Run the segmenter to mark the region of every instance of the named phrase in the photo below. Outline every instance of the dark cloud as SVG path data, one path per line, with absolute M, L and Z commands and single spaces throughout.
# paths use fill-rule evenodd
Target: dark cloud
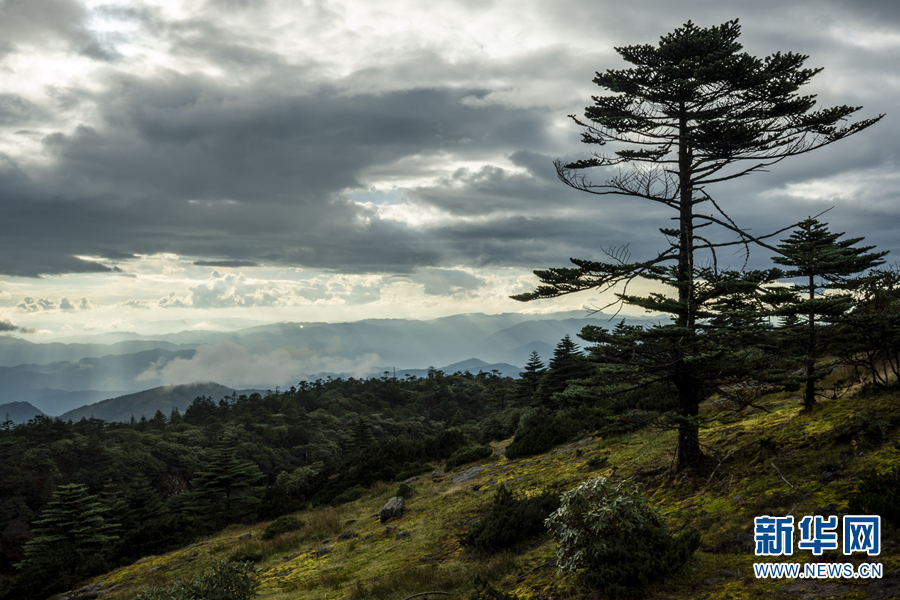
M 0 333 L 19 333 L 28 334 L 37 333 L 36 329 L 28 327 L 21 327 L 16 325 L 11 321 L 7 319 L 0 319 Z
M 217 261 L 194 261 L 192 264 L 196 266 L 202 266 L 221 267 L 225 268 L 230 267 L 236 268 L 237 267 L 251 267 L 258 266 L 258 263 L 252 261 L 232 260 L 219 260 Z
M 20 45 L 51 47 L 58 47 L 95 59 L 106 60 L 114 56 L 85 26 L 87 12 L 81 4 L 73 0 L 6 0 L 0 4 L 0 38 L 5 42 L 0 48 L 0 57 L 14 53 Z
M 209 0 L 199 12 L 175 20 L 152 8 L 102 7 L 97 15 L 133 22 L 172 54 L 176 66 L 137 70 L 116 52 L 122 33 L 101 39 L 84 27 L 89 14 L 79 4 L 60 0 L 19 0 L 0 4 L 0 36 L 9 54 L 24 44 L 68 49 L 110 63 L 89 82 L 48 89 L 46 104 L 10 91 L 0 96 L 0 125 L 15 127 L 22 139 L 40 143 L 40 161 L 0 155 L 0 273 L 30 277 L 58 273 L 122 272 L 112 263 L 162 251 L 195 258 L 193 265 L 215 267 L 290 265 L 344 272 L 432 273 L 420 281 L 428 294 L 464 293 L 482 282 L 450 265 L 543 267 L 564 265 L 570 256 L 602 259 L 602 249 L 630 244 L 635 257 L 652 255 L 663 242 L 657 231 L 672 215 L 649 202 L 574 192 L 558 181 L 551 160 L 584 158 L 593 148 L 580 144 L 580 131 L 564 115 L 581 113 L 597 89 L 590 81 L 594 71 L 625 66 L 611 47 L 652 42 L 689 19 L 705 26 L 740 17 L 747 51 L 762 55 L 791 50 L 811 55 L 810 66 L 827 66 L 810 87 L 824 105 L 864 105 L 863 118 L 897 110 L 896 83 L 884 74 L 895 69 L 892 51 L 858 36 L 891 30 L 899 15 L 895 2 L 872 2 L 863 7 L 844 1 L 786 3 L 766 0 L 751 5 L 708 0 L 692 3 L 690 11 L 662 2 L 618 4 L 576 1 L 536 4 L 534 16 L 553 43 L 502 56 L 445 53 L 425 42 L 385 42 L 384 60 L 334 67 L 325 51 L 343 24 L 347 15 L 325 3 L 297 3 L 293 34 L 321 41 L 323 52 L 286 52 L 271 41 L 264 16 L 275 4 L 245 0 Z M 892 119 L 837 145 L 777 165 L 767 172 L 709 189 L 736 220 L 757 231 L 772 230 L 833 205 L 830 216 L 871 235 L 875 243 L 895 247 L 895 182 L 882 175 L 896 171 L 898 127 Z M 331 297 L 324 289 L 229 288 L 218 282 L 158 301 L 160 306 L 245 306 Z M 867 178 L 866 185 L 839 194 L 799 195 L 796 187 L 823 177 L 840 188 L 840 178 Z M 350 200 L 375 181 L 384 186 L 397 181 L 396 209 Z M 237 14 L 258 26 L 239 27 L 219 16 Z M 360 298 L 377 292 L 360 288 Z

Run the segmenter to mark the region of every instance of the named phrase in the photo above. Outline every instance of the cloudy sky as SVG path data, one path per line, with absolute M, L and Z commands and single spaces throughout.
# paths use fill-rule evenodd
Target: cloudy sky
M 900 258 L 898 184 L 900 3 L 893 1 L 744 1 L 472 0 L 426 3 L 403 0 L 127 0 L 0 0 L 0 329 L 40 341 L 67 334 L 121 330 L 153 332 L 277 321 L 347 321 L 370 317 L 432 317 L 454 313 L 553 310 L 603 301 L 589 294 L 532 305 L 515 303 L 507 295 L 532 289 L 532 269 L 566 265 L 570 256 L 601 259 L 600 248 L 630 243 L 635 258 L 655 251 L 668 215 L 638 201 L 579 194 L 557 181 L 551 160 L 584 158 L 589 151 L 567 114 L 582 112 L 598 89 L 591 81 L 595 71 L 625 66 L 612 47 L 654 42 L 689 19 L 705 27 L 739 17 L 745 49 L 758 56 L 789 50 L 810 55 L 808 66 L 825 68 L 807 88 L 824 105 L 861 105 L 860 119 L 888 113 L 882 122 L 853 138 L 717 188 L 718 198 L 739 224 L 762 233 L 834 207 L 823 220 Z

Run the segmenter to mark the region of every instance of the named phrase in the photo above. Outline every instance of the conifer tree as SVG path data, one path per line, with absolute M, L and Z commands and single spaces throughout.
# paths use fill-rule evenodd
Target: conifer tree
M 104 557 L 110 543 L 119 538 L 115 533 L 120 526 L 108 516 L 108 509 L 97 496 L 89 494 L 86 485 L 73 483 L 59 486 L 54 493 L 52 499 L 32 526 L 33 539 L 26 543 L 24 550 L 26 558 L 15 566 L 27 579 L 46 578 L 55 583 L 44 582 L 44 591 L 53 591 L 61 582 L 62 588 L 104 567 Z M 36 585 L 40 582 L 32 581 Z
M 842 362 L 854 368 L 858 377 L 864 374 L 876 385 L 888 386 L 892 380 L 900 382 L 900 264 L 889 267 L 881 267 L 870 272 L 861 279 L 859 288 L 854 293 L 854 309 L 841 320 L 835 346 Z
M 853 307 L 853 298 L 849 292 L 860 284 L 858 276 L 868 269 L 885 263 L 881 258 L 889 252 L 870 253 L 874 246 L 854 247 L 862 238 L 840 239 L 845 233 L 831 233 L 826 225 L 812 217 L 799 224 L 794 232 L 777 246 L 782 253 L 773 261 L 790 269 L 785 274 L 785 278 L 801 278 L 803 283 L 793 284 L 790 289 L 795 295 L 794 300 L 780 307 L 776 314 L 786 317 L 786 329 L 797 335 L 805 372 L 804 407 L 809 411 L 815 404 L 815 383 L 827 374 L 816 370 L 815 363 L 822 349 L 822 342 L 819 332 L 822 322 L 836 322 Z
M 526 403 L 530 403 L 536 395 L 542 378 L 546 370 L 544 365 L 537 351 L 532 351 L 529 360 L 525 366 L 525 371 L 519 374 L 521 379 L 517 391 L 517 397 Z
M 598 72 L 594 82 L 609 93 L 592 97 L 595 105 L 585 108 L 585 120 L 569 115 L 583 129 L 582 142 L 599 145 L 614 144 L 616 151 L 569 163 L 555 161 L 558 177 L 572 188 L 597 195 L 615 194 L 656 203 L 672 211 L 677 227 L 660 229 L 667 242 L 648 258 L 633 261 L 626 248 L 606 248 L 609 262 L 573 259 L 574 267 L 534 271 L 542 283 L 533 292 L 512 297 L 523 301 L 554 297 L 587 289 L 611 290 L 638 277 L 653 279 L 674 289 L 675 299 L 657 293 L 645 298 L 619 293 L 618 300 L 673 316 L 673 324 L 655 328 L 648 335 L 667 338 L 674 349 L 665 379 L 677 392 L 681 420 L 677 448 L 679 468 L 702 461 L 696 417 L 708 383 L 697 369 L 710 346 L 704 336 L 704 305 L 728 292 L 715 285 L 705 285 L 697 253 L 706 253 L 713 281 L 719 281 L 718 250 L 760 244 L 774 251 L 767 240 L 785 229 L 761 236 L 743 229 L 727 214 L 711 192 L 712 185 L 758 172 L 784 159 L 815 150 L 855 134 L 880 120 L 884 115 L 851 123 L 845 121 L 860 107 L 843 106 L 814 110 L 816 99 L 796 92 L 822 70 L 802 68 L 807 56 L 780 52 L 761 59 L 741 51 L 739 25 L 736 20 L 704 29 L 690 22 L 661 38 L 658 46 L 640 45 L 615 48 L 633 68 Z M 583 173 L 585 169 L 628 166 L 601 184 L 592 183 Z M 705 233 L 711 225 L 735 237 L 723 242 Z
M 236 459 L 234 450 L 221 446 L 214 451 L 205 471 L 198 472 L 191 482 L 192 490 L 188 504 L 190 512 L 206 521 L 209 525 L 216 527 L 244 520 L 253 514 L 255 507 L 260 501 L 249 488 L 264 475 L 253 461 Z
M 359 416 L 355 424 L 353 430 L 353 436 L 351 442 L 351 449 L 356 450 L 363 450 L 374 441 L 374 436 L 372 432 L 372 425 L 364 416 Z
M 161 410 L 156 410 L 156 411 L 150 422 L 155 429 L 159 429 L 164 428 L 167 422 L 165 415 L 163 414 Z
M 593 370 L 581 351 L 578 345 L 573 342 L 567 333 L 556 347 L 548 368 L 542 380 L 538 393 L 541 404 L 549 408 L 557 408 L 553 399 L 553 394 L 565 391 L 569 381 L 587 378 L 592 374 Z

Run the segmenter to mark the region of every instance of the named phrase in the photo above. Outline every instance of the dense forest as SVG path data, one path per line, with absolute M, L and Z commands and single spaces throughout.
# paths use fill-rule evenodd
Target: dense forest
M 278 516 L 309 500 L 328 502 L 355 486 L 371 484 L 371 477 L 392 480 L 399 471 L 421 472 L 444 460 L 461 447 L 482 437 L 478 426 L 515 387 L 514 381 L 491 373 L 446 375 L 432 368 L 427 378 L 333 379 L 302 383 L 283 392 L 218 399 L 198 397 L 186 411 L 125 423 L 109 423 L 94 418 L 71 422 L 41 416 L 19 426 L 5 421 L 0 429 L 0 572 L 7 576 L 14 574 L 13 564 L 24 562 L 26 569 L 17 580 L 21 582 L 40 582 L 39 573 L 58 566 L 26 553 L 26 541 L 33 539 L 55 490 L 75 485 L 82 493 L 77 503 L 98 503 L 97 515 L 114 526 L 107 540 L 70 541 L 73 558 L 54 580 L 53 589 L 61 589 L 89 572 L 170 548 L 228 524 Z M 342 464 L 354 464 L 360 450 L 374 446 L 365 456 L 378 458 L 379 469 L 322 490 L 312 484 L 342 470 Z M 83 561 L 102 541 L 102 561 Z M 6 596 L 13 597 L 24 590 L 17 585 Z M 509 427 L 496 434 L 510 435 Z

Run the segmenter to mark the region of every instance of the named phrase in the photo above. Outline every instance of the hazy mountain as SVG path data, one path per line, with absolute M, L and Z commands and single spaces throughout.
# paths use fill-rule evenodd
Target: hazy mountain
M 190 406 L 194 399 L 200 396 L 208 396 L 217 402 L 222 398 L 232 395 L 236 390 L 211 382 L 196 382 L 191 384 L 159 387 L 102 401 L 66 412 L 59 417 L 63 420 L 78 420 L 92 417 L 109 421 L 129 421 L 133 415 L 138 420 L 143 416 L 151 419 L 158 409 L 168 418 L 173 408 L 177 408 L 183 412 Z
M 42 411 L 49 416 L 58 416 L 70 410 L 106 399 L 123 395 L 129 393 L 134 390 L 102 390 L 68 391 L 53 389 L 36 389 L 32 390 L 23 390 L 13 395 L 20 401 L 28 402 Z
M 39 415 L 45 415 L 42 411 L 27 402 L 16 401 L 10 403 L 0 404 L 0 421 L 4 421 L 8 418 L 15 423 L 23 423 Z
M 452 365 L 475 357 L 506 375 L 516 375 L 535 349 L 547 364 L 557 343 L 567 334 L 577 341 L 577 333 L 587 324 L 610 328 L 618 321 L 598 313 L 588 317 L 584 310 L 541 315 L 512 313 L 498 315 L 464 314 L 423 321 L 396 319 L 372 319 L 348 323 L 284 323 L 261 325 L 230 332 L 189 330 L 165 335 L 161 340 L 129 333 L 98 334 L 95 339 L 113 343 L 92 343 L 87 336 L 78 336 L 87 343 L 34 343 L 9 336 L 0 336 L 0 401 L 28 401 L 49 415 L 58 415 L 88 403 L 164 385 L 186 384 L 193 381 L 216 381 L 232 389 L 285 387 L 321 374 L 363 377 L 397 367 L 405 372 L 426 373 L 429 365 Z M 650 324 L 652 319 L 629 319 L 630 324 Z M 445 371 L 467 370 L 445 367 Z M 133 334 L 135 339 L 122 339 Z
M 135 389 L 135 379 L 153 364 L 178 358 L 189 359 L 194 355 L 194 350 L 171 351 L 162 349 L 154 349 L 128 354 L 112 354 L 100 357 L 85 357 L 75 361 L 55 362 L 47 364 L 21 364 L 10 367 L 0 367 L 0 397 L 26 390 L 45 388 L 67 390 L 108 390 Z
M 136 353 L 147 350 L 161 349 L 173 351 L 187 349 L 174 343 L 156 338 L 144 340 L 137 339 L 112 343 L 63 343 L 57 342 L 37 343 L 3 334 L 0 338 L 0 366 L 15 366 L 25 364 L 45 364 L 59 362 L 77 361 L 83 358 Z M 196 343 L 190 347 L 196 347 Z
M 514 365 L 505 363 L 488 363 L 477 358 L 473 358 L 443 367 L 436 368 L 447 375 L 451 375 L 457 372 L 464 372 L 468 371 L 473 374 L 481 372 L 489 373 L 497 370 L 501 376 L 517 378 L 524 369 Z M 396 375 L 399 380 L 409 375 L 422 378 L 427 377 L 428 369 L 410 368 L 396 368 Z M 371 372 L 369 378 L 381 378 L 386 370 L 392 378 L 394 374 L 394 368 L 385 368 L 380 371 Z

